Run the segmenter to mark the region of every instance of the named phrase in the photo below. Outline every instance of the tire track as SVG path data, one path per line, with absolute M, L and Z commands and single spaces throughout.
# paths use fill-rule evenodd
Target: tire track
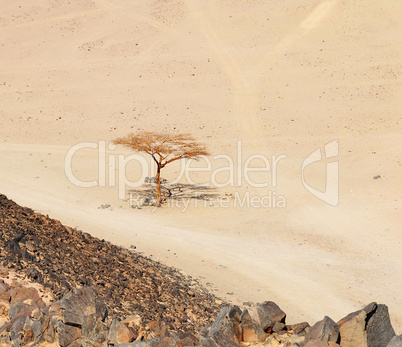
M 239 128 L 243 130 L 243 139 L 253 140 L 260 131 L 255 116 L 260 98 L 259 97 L 259 88 L 252 85 L 246 75 L 246 72 L 237 59 L 235 54 L 229 50 L 225 49 L 226 45 L 223 38 L 227 34 L 222 25 L 220 25 L 219 11 L 215 0 L 210 0 L 206 1 L 206 11 L 203 10 L 197 0 L 192 0 L 188 2 L 190 14 L 200 30 L 203 33 L 216 57 L 221 68 L 231 80 L 234 93 L 234 104 L 236 112 L 235 120 Z
M 299 25 L 295 32 L 285 37 L 274 47 L 264 54 L 250 72 L 251 66 L 242 66 L 239 58 L 243 58 L 238 50 L 233 52 L 234 49 L 228 50 L 224 38 L 225 36 L 230 37 L 221 24 L 222 21 L 219 16 L 219 11 L 216 0 L 207 0 L 204 9 L 202 6 L 203 2 L 196 0 L 188 1 L 190 14 L 198 26 L 199 30 L 203 33 L 216 57 L 221 68 L 231 80 L 234 93 L 234 104 L 236 111 L 236 121 L 238 128 L 242 130 L 242 139 L 252 143 L 264 135 L 261 127 L 259 126 L 257 116 L 263 93 L 269 84 L 265 83 L 268 77 L 262 77 L 262 71 L 269 72 L 269 68 L 281 58 L 282 54 L 289 50 L 295 41 L 299 40 L 309 32 L 319 26 L 326 17 L 333 9 L 336 4 L 337 0 L 328 0 L 320 2 L 314 9 Z

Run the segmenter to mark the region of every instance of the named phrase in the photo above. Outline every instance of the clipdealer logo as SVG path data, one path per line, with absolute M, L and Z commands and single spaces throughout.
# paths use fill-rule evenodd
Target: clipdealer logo
M 155 171 L 155 165 L 152 161 L 148 162 L 144 156 L 138 153 L 128 155 L 112 153 L 117 147 L 111 143 L 107 144 L 104 139 L 97 142 L 81 142 L 71 147 L 65 155 L 65 175 L 72 184 L 82 188 L 101 187 L 118 187 L 118 197 L 122 200 L 127 199 L 127 188 L 138 188 L 142 186 L 146 177 L 151 176 Z M 271 156 L 270 158 L 262 154 L 254 154 L 247 157 L 243 155 L 242 143 L 239 139 L 237 143 L 237 152 L 235 158 L 225 154 L 218 154 L 214 156 L 199 158 L 203 163 L 202 167 L 192 167 L 193 159 L 179 161 L 180 167 L 176 177 L 168 183 L 175 184 L 183 181 L 191 185 L 197 185 L 192 179 L 191 174 L 198 172 L 206 173 L 209 178 L 206 182 L 198 183 L 199 186 L 208 186 L 216 188 L 249 186 L 255 188 L 278 187 L 278 168 L 281 161 L 287 158 L 285 154 Z M 324 145 L 324 156 L 319 147 L 304 159 L 301 169 L 301 181 L 305 189 L 318 199 L 332 206 L 337 206 L 339 202 L 339 162 L 333 159 L 339 155 L 339 141 L 335 140 Z M 76 154 L 83 149 L 97 150 L 98 168 L 97 176 L 94 180 L 84 181 L 74 175 L 73 164 L 73 159 Z M 248 192 L 242 195 L 236 193 L 237 206 L 244 207 L 266 206 L 273 207 L 286 207 L 286 200 L 284 196 L 280 195 L 274 190 L 270 190 L 262 196 L 251 196 Z M 330 159 L 326 166 L 326 182 L 325 191 L 321 191 L 309 185 L 305 178 L 305 170 L 310 164 Z M 126 173 L 128 163 L 134 163 L 140 172 L 140 177 L 134 181 L 128 180 Z M 266 173 L 264 181 L 256 180 L 252 173 Z M 224 207 L 228 206 L 224 198 L 211 205 Z M 220 164 L 216 169 L 212 169 L 218 160 Z M 173 205 L 177 202 L 172 201 Z

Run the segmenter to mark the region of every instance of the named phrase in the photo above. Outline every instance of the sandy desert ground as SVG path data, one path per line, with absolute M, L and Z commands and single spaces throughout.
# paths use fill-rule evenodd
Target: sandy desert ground
M 129 1 L 125 0 L 46 0 L 13 2 L 0 0 L 0 191 L 17 202 L 97 236 L 125 246 L 135 245 L 139 251 L 196 277 L 217 294 L 234 303 L 274 300 L 288 315 L 288 322 L 307 320 L 311 323 L 327 315 L 336 320 L 372 301 L 388 304 L 395 330 L 402 334 L 402 242 L 401 225 L 402 83 L 402 3 L 394 0 L 373 1 L 307 0 L 264 1 L 164 0 Z M 131 181 L 142 181 L 140 167 L 133 161 L 124 169 L 115 164 L 130 152 L 123 148 L 106 147 L 105 165 L 98 165 L 103 145 L 120 136 L 140 130 L 149 130 L 190 133 L 211 151 L 211 172 L 191 173 L 195 183 L 211 182 L 212 173 L 227 166 L 228 161 L 216 156 L 227 155 L 235 161 L 234 185 L 224 185 L 230 176 L 222 171 L 213 176 L 223 187 L 212 187 L 210 192 L 223 198 L 204 203 L 163 207 L 154 212 L 151 208 L 131 209 L 127 200 L 118 198 L 124 172 Z M 326 164 L 336 161 L 339 165 L 339 204 L 335 207 L 315 197 L 302 184 L 302 164 L 309 154 L 336 140 L 339 144 L 339 155 L 310 164 L 304 171 L 307 184 L 319 190 L 325 190 Z M 265 187 L 254 187 L 238 172 L 255 153 L 268 158 L 272 171 L 250 173 L 252 182 L 269 184 Z M 96 186 L 88 188 L 78 187 L 66 177 L 65 158 L 72 146 L 84 143 L 98 148 L 82 148 L 74 154 L 70 167 L 74 176 L 81 181 L 98 181 Z M 233 200 L 224 200 L 231 194 L 235 197 L 271 197 L 271 205 L 240 206 Z M 180 171 L 180 163 L 164 168 L 163 177 L 174 180 Z M 256 159 L 249 166 L 261 167 L 263 161 Z M 110 204 L 112 208 L 100 209 L 101 204 Z M 281 157 L 274 171 L 274 158 Z

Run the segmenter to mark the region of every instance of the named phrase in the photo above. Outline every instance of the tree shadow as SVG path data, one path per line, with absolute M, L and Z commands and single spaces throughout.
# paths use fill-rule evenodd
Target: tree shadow
M 217 199 L 221 196 L 216 192 L 216 188 L 201 185 L 182 183 L 170 184 L 167 182 L 161 183 L 161 192 L 165 203 L 169 200 L 199 200 L 208 201 Z M 130 205 L 138 207 L 139 206 L 155 206 L 155 202 L 157 201 L 156 187 L 156 183 L 145 183 L 137 189 L 129 189 Z

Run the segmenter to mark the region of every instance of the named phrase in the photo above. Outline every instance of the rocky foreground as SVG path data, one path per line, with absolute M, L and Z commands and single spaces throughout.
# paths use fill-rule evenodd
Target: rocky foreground
M 183 275 L 176 270 L 142 256 L 135 251 L 116 246 L 106 241 L 95 238 L 88 234 L 64 226 L 58 221 L 18 205 L 0 193 L 0 261 L 2 265 L 25 275 L 33 281 L 51 289 L 57 300 L 71 290 L 81 286 L 91 286 L 103 299 L 109 312 L 110 319 L 138 314 L 148 321 L 162 317 L 171 329 L 196 332 L 211 321 L 217 313 L 222 302 L 200 286 L 193 278 Z
M 361 310 L 350 314 L 337 323 L 327 317 L 311 326 L 307 322 L 291 325 L 286 324 L 286 314 L 273 302 L 267 301 L 244 310 L 232 305 L 223 305 L 214 322 L 206 326 L 197 334 L 186 331 L 172 329 L 162 317 L 149 321 L 136 314 L 120 319 L 108 320 L 108 310 L 103 300 L 92 287 L 85 286 L 69 292 L 59 300 L 46 306 L 36 289 L 21 286 L 14 288 L 0 281 L 0 306 L 4 323 L 0 329 L 0 346 L 51 346 L 92 347 L 96 346 L 147 347 L 175 347 L 192 346 L 215 347 L 257 346 L 286 347 L 334 347 L 338 346 L 349 347 L 402 347 L 402 335 L 397 337 L 391 325 L 386 305 L 371 303 Z
M 89 235 L 63 226 L 59 222 L 19 206 L 0 194 L 0 261 L 7 269 L 23 274 L 34 282 L 40 283 L 54 294 L 54 299 L 46 303 L 38 290 L 28 286 L 17 286 L 0 279 L 0 346 L 110 346 L 169 347 L 202 346 L 206 347 L 245 346 L 320 347 L 328 346 L 359 347 L 402 347 L 402 336 L 396 336 L 385 305 L 372 303 L 360 310 L 350 314 L 337 323 L 327 317 L 311 326 L 307 322 L 291 325 L 286 324 L 286 315 L 276 303 L 269 301 L 246 308 L 225 304 L 202 288 L 197 282 L 168 267 Z M 3 273 L 3 277 L 9 279 L 9 274 Z

